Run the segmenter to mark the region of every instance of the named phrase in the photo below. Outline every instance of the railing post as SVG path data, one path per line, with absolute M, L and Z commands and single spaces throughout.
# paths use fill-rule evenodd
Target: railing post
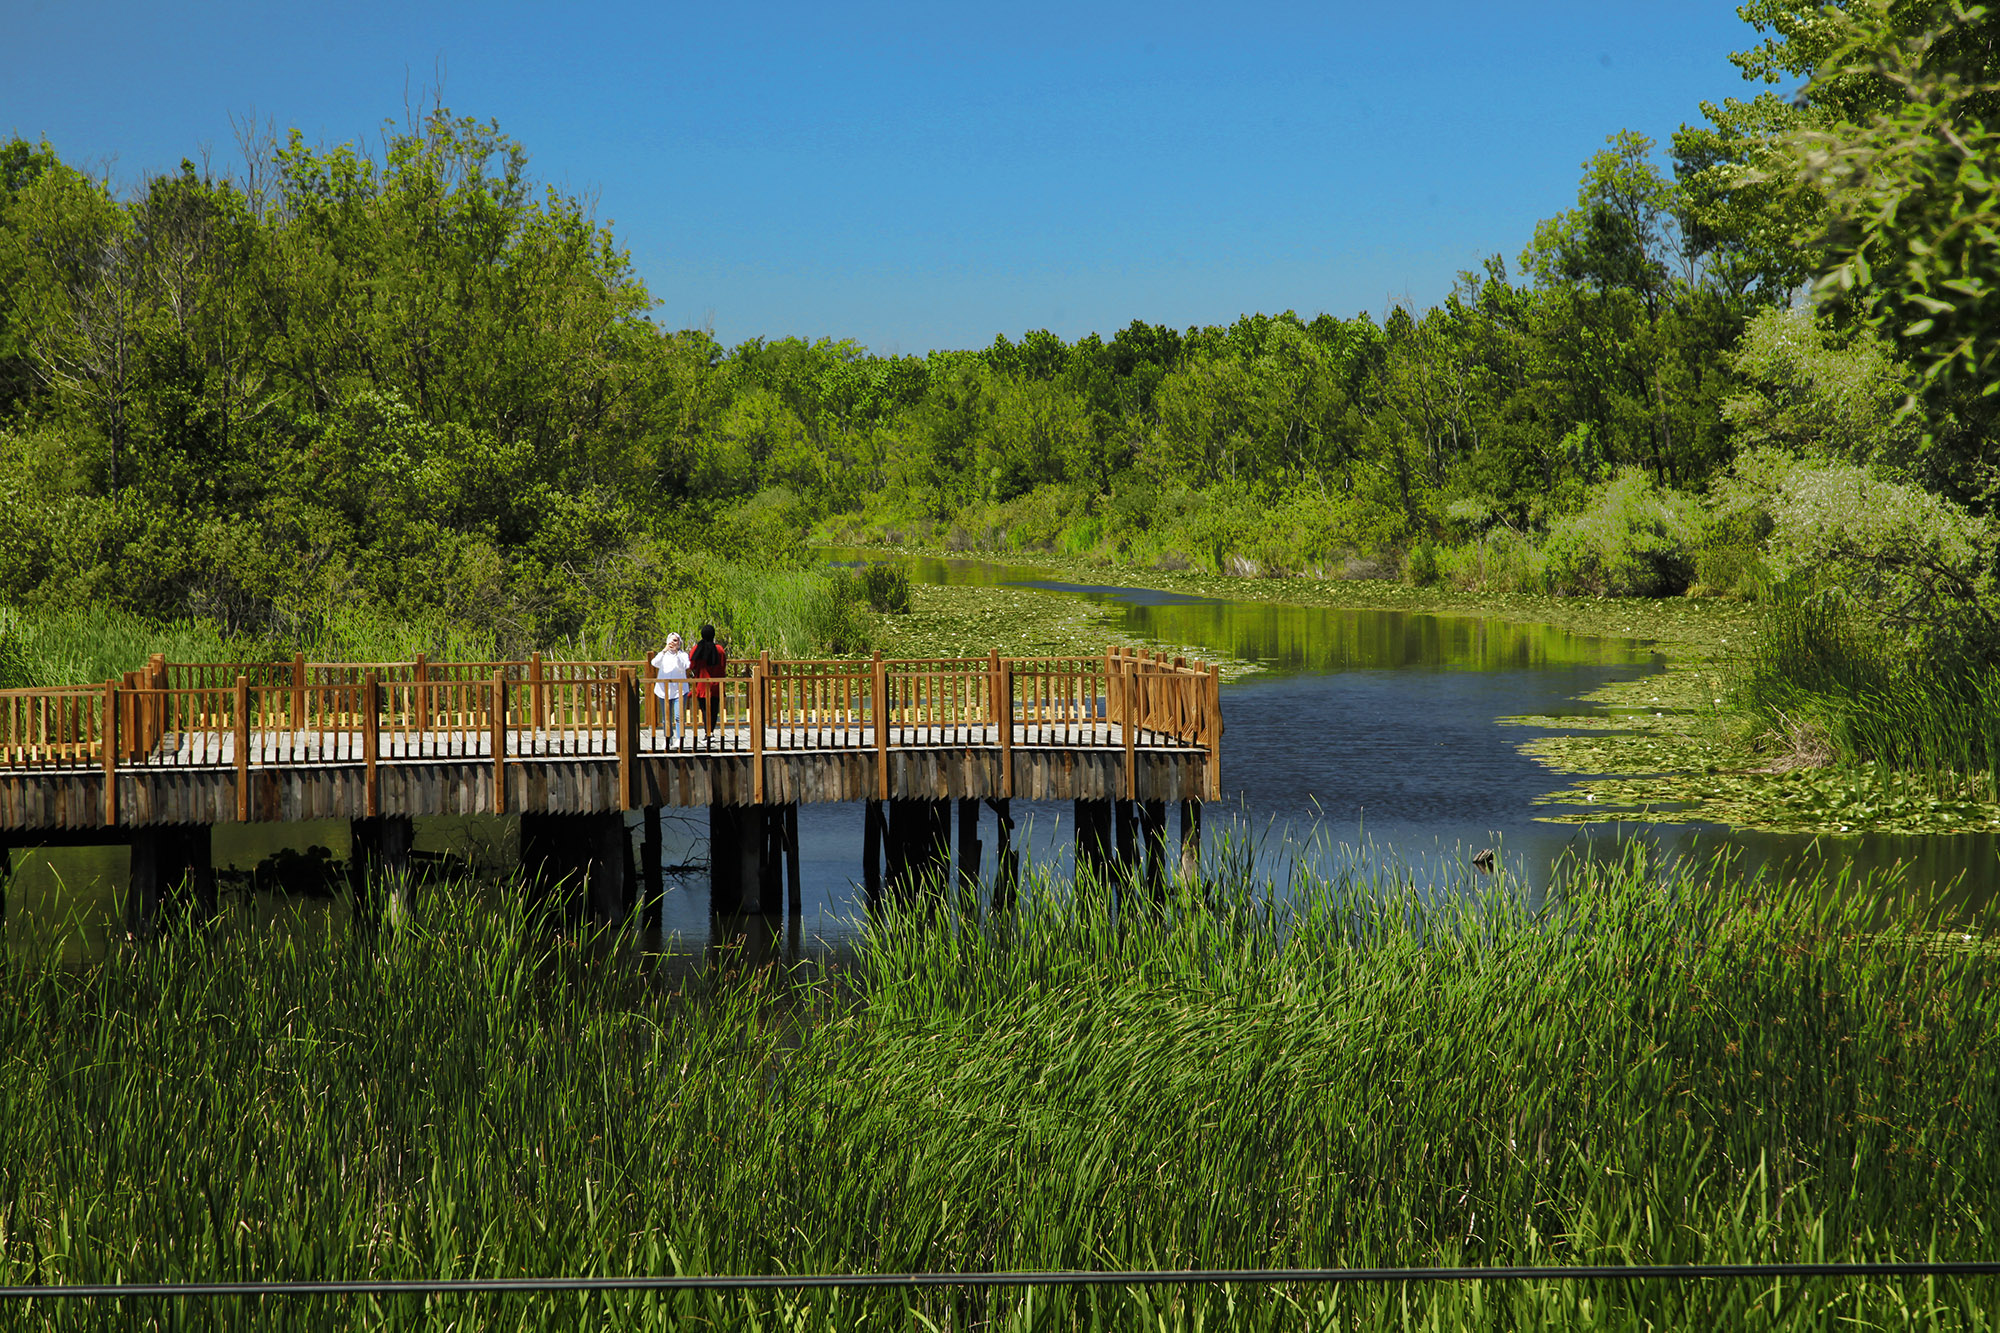
M 1105 719 L 1107 723 L 1120 720 L 1120 706 L 1117 696 L 1122 683 L 1119 662 L 1120 649 L 1116 645 L 1107 647 L 1105 654 Z
M 418 653 L 413 664 L 414 717 L 415 729 L 418 739 L 418 754 L 421 755 L 422 738 L 431 730 L 431 712 L 427 654 Z
M 375 672 L 369 672 L 364 675 L 361 691 L 361 721 L 364 764 L 364 808 L 366 816 L 373 817 L 379 815 L 379 774 L 378 770 L 380 741 L 379 728 L 380 685 Z
M 117 715 L 119 704 L 119 691 L 117 682 L 115 678 L 106 681 L 99 741 L 104 779 L 103 803 L 104 821 L 107 826 L 116 826 L 119 816 L 117 781 L 118 736 Z
M 136 672 L 124 672 L 121 678 L 120 710 L 120 759 L 131 760 L 137 757 L 138 728 L 134 714 L 137 689 L 139 685 Z
M 1135 723 L 1136 710 L 1134 706 L 1138 680 L 1136 660 L 1125 658 L 1120 691 L 1123 697 L 1121 726 L 1125 751 L 1126 801 L 1137 800 L 1136 765 L 1137 727 Z
M 148 686 L 154 693 L 149 700 L 147 710 L 147 742 L 145 748 L 148 754 L 163 740 L 166 732 L 169 674 L 165 654 L 155 653 L 149 658 L 148 675 Z
M 1209 751 L 1207 765 L 1207 799 L 1220 799 L 1221 792 L 1219 763 L 1222 733 L 1222 726 L 1219 702 L 1219 668 L 1211 664 L 1208 668 L 1204 704 L 1204 727 Z
M 774 681 L 777 677 L 770 651 L 766 649 L 760 652 L 763 684 L 760 688 L 762 699 L 762 710 L 760 715 L 775 734 L 782 722 L 783 713 L 782 706 L 774 710 L 772 706 L 775 698 L 782 705 L 782 689 L 774 689 Z M 782 737 L 777 737 L 776 748 L 783 748 Z
M 249 685 L 247 676 L 240 674 L 236 677 L 234 697 L 235 711 L 235 730 L 234 735 L 237 818 L 239 822 L 248 822 L 250 818 L 250 800 L 249 777 L 251 734 L 249 711 Z
M 998 662 L 996 708 L 1001 756 L 1001 799 L 1011 799 L 1014 794 L 1013 730 L 1014 665 L 1011 658 Z
M 294 654 L 292 677 L 292 722 L 294 728 L 302 731 L 306 728 L 305 695 L 307 671 L 305 657 L 302 652 Z
M 636 695 L 634 670 L 627 666 L 618 670 L 616 708 L 616 734 L 621 810 L 632 810 L 636 803 L 634 798 L 636 771 L 636 728 L 634 722 Z
M 532 729 L 538 731 L 545 730 L 547 726 L 546 695 L 544 683 L 544 672 L 543 655 L 539 650 L 530 655 L 530 714 Z
M 767 672 L 769 667 L 769 655 L 767 650 L 752 666 L 748 705 L 753 771 L 753 802 L 761 807 L 765 800 L 765 766 L 764 761 Z
M 872 663 L 876 744 L 878 767 L 877 798 L 885 800 L 889 798 L 888 733 L 890 713 L 887 696 L 887 674 L 880 650 L 874 652 Z
M 507 812 L 506 785 L 506 686 L 504 670 L 496 670 L 491 685 L 491 699 L 490 720 L 494 797 L 494 814 Z M 537 653 L 535 663 L 535 692 L 539 694 L 540 661 Z

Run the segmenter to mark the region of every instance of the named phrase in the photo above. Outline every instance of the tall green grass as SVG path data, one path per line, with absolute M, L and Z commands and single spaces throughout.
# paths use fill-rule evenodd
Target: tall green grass
M 556 937 L 523 916 L 434 896 L 404 930 L 317 946 L 251 933 L 132 949 L 80 974 L 8 964 L 0 1006 L 0 1282 L 1375 1264 L 1588 1263 L 1992 1257 L 2000 1182 L 2000 957 L 1989 947 L 1871 918 L 1859 886 L 1745 884 L 1720 871 L 1664 876 L 1638 860 L 1570 866 L 1543 907 L 1503 878 L 1481 895 L 1425 902 L 1389 883 L 1306 883 L 1282 904 L 1247 883 L 1207 883 L 1118 915 L 1100 895 L 1043 883 L 1009 916 L 926 911 L 878 920 L 853 971 L 712 968 L 669 982 L 619 937 Z M 2000 1282 L 1493 1283 L 1412 1287 L 757 1294 L 12 1307 L 15 1327 L 544 1328 L 1235 1328 L 1991 1328 Z
M 212 621 L 186 619 L 163 624 L 108 604 L 60 610 L 0 608 L 0 688 L 94 683 L 143 667 L 154 652 L 176 661 L 256 660 L 302 652 L 318 661 L 407 661 L 422 653 L 436 660 L 496 660 L 539 650 L 563 659 L 634 660 L 657 651 L 668 629 L 679 629 L 691 642 L 700 623 L 716 623 L 737 651 L 797 657 L 862 651 L 869 640 L 860 607 L 866 600 L 846 571 L 759 568 L 719 561 L 692 561 L 700 575 L 660 591 L 653 605 L 643 610 L 605 606 L 576 633 L 550 643 L 532 642 L 496 623 L 468 623 L 433 614 L 406 616 L 364 602 L 330 609 L 293 638 L 231 637 Z
M 182 661 L 228 660 L 244 646 L 227 638 L 213 622 L 192 619 L 159 624 L 116 607 L 100 604 L 56 611 L 26 611 L 0 605 L 0 688 L 96 683 L 145 666 L 150 655 L 159 652 Z
M 1811 756 L 1850 762 L 1874 762 L 1915 777 L 1938 793 L 2000 800 L 2000 669 L 1947 644 L 1904 645 L 1865 622 L 1839 596 L 1821 593 L 1780 599 L 1769 606 L 1747 678 L 1744 700 L 1788 746 L 1821 753 Z

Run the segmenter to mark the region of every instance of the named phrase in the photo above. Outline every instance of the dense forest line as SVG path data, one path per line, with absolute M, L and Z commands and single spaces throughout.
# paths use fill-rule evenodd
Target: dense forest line
M 1031 332 L 978 349 L 883 357 L 849 342 L 784 338 L 723 347 L 708 332 L 657 328 L 629 257 L 582 199 L 536 183 L 522 144 L 445 108 L 385 132 L 379 149 L 253 140 L 231 174 L 186 163 L 121 195 L 43 143 L 0 146 L 0 599 L 20 617 L 88 605 L 212 623 L 221 633 L 278 644 L 364 638 L 355 623 L 391 622 L 430 642 L 468 635 L 504 650 L 589 642 L 633 644 L 691 615 L 714 616 L 781 646 L 858 646 L 852 585 L 812 568 L 809 538 L 880 538 L 1238 573 L 1318 571 L 1565 593 L 1767 595 L 1836 581 L 1901 639 L 1992 659 L 1994 396 L 1994 21 L 1981 9 L 1753 0 L 1740 10 L 1764 39 L 1735 59 L 1749 77 L 1804 85 L 1710 105 L 1666 147 L 1622 131 L 1585 164 L 1574 205 L 1547 218 L 1513 265 L 1491 257 L 1436 308 L 1343 318 L 1283 313 L 1182 330 L 1136 321 L 1108 338 Z

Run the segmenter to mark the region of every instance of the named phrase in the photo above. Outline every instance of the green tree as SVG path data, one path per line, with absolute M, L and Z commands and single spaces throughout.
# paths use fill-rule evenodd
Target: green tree
M 1855 7 L 1838 27 L 1839 44 L 1825 59 L 1815 82 L 1884 89 L 1888 95 L 1865 122 L 1800 131 L 1791 139 L 1809 191 L 1824 200 L 1828 215 L 1828 269 L 1816 289 L 1821 300 L 1850 309 L 1869 327 L 1888 337 L 1917 376 L 1910 407 L 1923 410 L 1933 469 L 1962 500 L 1994 489 L 1995 432 L 2000 423 L 2000 236 L 2000 85 L 1994 65 L 2000 23 L 1983 7 L 1953 5 L 1936 28 L 1906 38 L 1889 7 Z

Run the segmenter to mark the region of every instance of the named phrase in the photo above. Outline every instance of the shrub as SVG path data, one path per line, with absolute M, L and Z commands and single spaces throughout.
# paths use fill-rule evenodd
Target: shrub
M 1663 596 L 1684 593 L 1695 575 L 1692 553 L 1705 525 L 1696 499 L 1656 485 L 1647 473 L 1629 467 L 1598 489 L 1584 511 L 1553 521 L 1544 544 L 1548 590 L 1560 593 L 1623 596 Z
M 863 567 L 856 581 L 860 594 L 874 611 L 886 613 L 904 614 L 910 610 L 910 582 L 906 571 L 899 564 L 875 563 Z
M 1883 479 L 1857 464 L 1807 462 L 1770 449 L 1744 454 L 1715 485 L 1714 524 L 1764 533 L 1771 580 L 1802 594 L 1833 585 L 1929 658 L 1967 656 L 2000 662 L 2000 592 L 1994 585 L 1995 552 L 2000 540 L 1992 524 L 1951 501 L 1917 487 Z
M 1462 547 L 1440 549 L 1436 556 L 1440 581 L 1459 589 L 1522 592 L 1541 591 L 1545 580 L 1545 556 L 1530 538 L 1510 528 L 1499 528 Z

